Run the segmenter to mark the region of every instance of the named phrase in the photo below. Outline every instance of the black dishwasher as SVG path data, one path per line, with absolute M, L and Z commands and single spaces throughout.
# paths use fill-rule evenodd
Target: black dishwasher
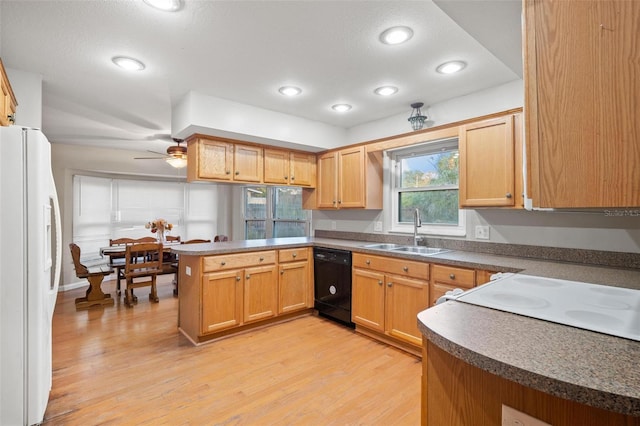
M 349 251 L 328 248 L 314 247 L 314 277 L 315 299 L 314 308 L 318 311 L 320 315 L 336 321 L 353 328 L 354 326 L 351 320 L 351 252 Z

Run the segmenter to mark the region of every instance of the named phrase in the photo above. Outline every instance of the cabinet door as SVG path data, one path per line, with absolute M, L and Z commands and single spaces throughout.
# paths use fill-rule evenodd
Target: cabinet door
M 317 208 L 337 208 L 337 184 L 338 180 L 337 157 L 337 152 L 329 152 L 318 157 L 317 171 L 318 175 L 317 196 Z
M 432 282 L 430 285 L 430 297 L 429 306 L 434 306 L 439 298 L 445 295 L 449 291 L 455 290 L 457 288 L 461 288 L 455 286 L 438 282 Z
M 311 154 L 296 152 L 290 152 L 290 184 L 299 186 L 312 187 L 316 187 L 316 158 L 315 154 Z
M 275 265 L 247 268 L 244 271 L 244 314 L 243 318 L 245 323 L 256 321 L 276 316 L 277 312 L 277 303 L 278 299 L 277 292 L 277 278 Z
M 417 316 L 419 312 L 428 308 L 429 304 L 429 287 L 427 282 L 391 275 L 387 275 L 385 284 L 386 288 L 386 333 L 396 338 L 415 345 L 422 345 L 421 333 L 418 328 L 417 323 Z
M 529 0 L 524 3 L 525 41 L 525 114 L 527 150 L 531 164 L 531 190 L 534 206 L 554 208 L 625 207 L 640 206 L 640 151 L 638 147 L 640 128 L 637 124 L 640 113 L 640 86 L 637 82 L 640 76 L 637 36 L 640 32 L 640 9 L 638 1 L 580 1 L 574 2 Z
M 460 183 L 459 187 L 461 207 L 495 206 L 514 206 L 516 197 L 521 194 L 515 194 L 514 161 L 514 138 L 513 115 L 465 125 L 460 127 L 459 140 L 460 162 Z
M 198 158 L 198 178 L 224 180 L 232 180 L 233 156 L 233 145 L 225 142 L 205 140 L 197 140 Z
M 385 305 L 385 295 L 384 274 L 376 272 L 356 269 L 354 267 L 352 277 L 352 321 L 355 323 L 379 332 L 384 333 Z
M 263 178 L 263 148 L 256 146 L 249 146 L 236 144 L 234 147 L 234 174 L 233 179 L 234 181 L 255 182 L 262 182 Z
M 202 292 L 202 334 L 208 333 L 235 327 L 242 324 L 242 270 L 223 272 L 211 273 L 203 275 Z
M 279 304 L 278 313 L 282 314 L 311 307 L 310 304 L 310 292 L 312 292 L 312 287 L 310 277 L 310 269 L 308 261 L 295 262 L 282 264 L 279 267 L 280 271 L 279 282 Z
M 365 180 L 364 157 L 365 154 L 363 145 L 355 148 L 339 151 L 338 156 L 338 208 L 362 208 L 366 207 L 365 191 Z
M 264 182 L 267 183 L 280 184 L 284 185 L 289 184 L 292 177 L 290 173 L 289 151 L 265 148 L 264 151 Z

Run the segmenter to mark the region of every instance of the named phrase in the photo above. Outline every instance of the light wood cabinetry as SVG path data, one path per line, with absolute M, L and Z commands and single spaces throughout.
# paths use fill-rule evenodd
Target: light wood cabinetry
M 460 173 L 460 179 L 459 190 L 461 207 L 523 207 L 522 169 L 521 114 L 511 114 L 505 116 L 462 125 L 459 129 Z
M 231 271 L 212 273 L 207 274 L 203 277 L 202 294 L 202 316 L 201 333 L 205 334 L 238 326 L 242 324 L 242 271 Z
M 316 159 L 315 154 L 303 153 L 271 148 L 264 148 L 264 183 L 284 185 L 292 185 L 308 187 L 315 187 L 316 169 Z
M 525 130 L 531 178 L 530 192 L 534 207 L 559 208 L 640 207 L 640 151 L 638 147 L 640 128 L 637 124 L 640 113 L 640 84 L 640 50 L 637 45 L 637 36 L 640 32 L 640 3 L 633 1 L 611 0 L 576 2 L 525 0 L 524 5 L 524 30 Z
M 306 208 L 328 209 L 358 208 L 373 209 L 382 209 L 382 152 L 368 153 L 363 145 L 325 153 L 318 156 L 317 173 L 317 184 L 315 205 Z
M 17 102 L 8 78 L 4 67 L 0 59 L 0 126 L 6 126 L 11 125 L 15 120 L 15 115 L 17 106 Z
M 440 297 L 446 294 L 446 292 L 458 288 L 465 290 L 475 287 L 476 283 L 476 271 L 472 269 L 461 268 L 443 265 L 431 265 L 431 272 L 430 295 L 430 301 L 429 306 L 433 306 Z
M 279 250 L 279 294 L 278 313 L 283 314 L 313 307 L 313 287 L 310 248 L 296 248 Z
M 352 281 L 352 319 L 354 323 L 376 333 L 390 337 L 405 344 L 420 346 L 422 341 L 421 334 L 417 326 L 417 314 L 428 307 L 429 291 L 428 281 L 429 277 L 429 264 L 393 258 L 354 253 L 352 257 L 353 270 Z
M 283 185 L 293 185 L 311 188 L 316 186 L 316 158 L 315 154 L 265 147 L 261 145 L 243 143 L 229 139 L 204 137 L 197 135 L 187 140 L 187 181 L 198 181 L 196 180 L 248 183 L 261 183 Z

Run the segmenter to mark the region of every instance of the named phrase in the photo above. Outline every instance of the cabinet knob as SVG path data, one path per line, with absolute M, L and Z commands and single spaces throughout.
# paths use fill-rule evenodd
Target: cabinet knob
M 512 194 L 510 193 L 506 193 L 505 197 L 508 198 L 512 198 Z
M 284 270 L 281 270 L 280 273 L 282 276 L 284 274 Z
M 14 123 L 15 123 L 15 114 L 16 113 L 7 115 L 7 118 L 9 122 Z
M 264 257 L 260 257 L 259 260 L 260 262 L 264 261 Z
M 334 200 L 331 202 L 335 205 L 336 204 L 336 200 Z
M 245 278 L 248 280 L 249 278 L 250 280 L 250 274 L 247 274 Z
M 235 175 L 239 175 L 241 173 L 239 171 L 235 171 Z
M 288 178 L 288 176 L 284 176 L 284 180 L 287 180 Z
M 368 265 L 370 265 L 370 263 L 371 263 L 369 259 L 368 259 L 364 262 Z
M 404 266 L 403 269 L 404 272 L 408 272 L 409 268 L 406 266 Z
M 454 280 L 455 278 L 455 274 L 451 273 L 449 276 L 450 279 Z
M 341 200 L 338 200 L 338 204 L 341 204 Z
M 225 174 L 229 175 L 230 174 L 230 170 L 226 170 L 225 173 Z
M 392 282 L 388 282 L 387 285 L 388 287 L 392 287 Z
M 241 281 L 241 277 L 240 276 L 236 276 L 236 281 Z
M 297 253 L 293 253 L 292 256 L 294 258 L 298 257 L 297 256 Z
M 221 266 L 225 266 L 226 264 L 225 260 L 224 262 L 223 260 L 221 263 Z
M 379 285 L 382 285 L 383 283 L 382 279 L 381 281 L 380 279 L 378 282 Z
M 295 176 L 292 176 L 291 179 L 291 181 L 294 181 L 295 180 Z

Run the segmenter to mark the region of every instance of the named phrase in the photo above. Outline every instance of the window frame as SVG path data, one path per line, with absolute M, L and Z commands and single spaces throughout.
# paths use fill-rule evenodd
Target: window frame
M 248 239 L 247 222 L 265 221 L 265 239 L 275 238 L 274 231 L 276 227 L 276 223 L 304 223 L 304 236 L 309 236 L 311 227 L 311 211 L 304 210 L 305 219 L 281 219 L 275 217 L 276 192 L 279 188 L 290 189 L 295 188 L 288 186 L 258 185 L 247 185 L 243 187 L 242 196 L 243 226 L 244 238 Z M 252 189 L 256 190 L 266 188 L 266 219 L 252 218 L 247 217 L 246 192 Z M 276 237 L 279 238 L 287 238 L 285 237 Z
M 459 178 L 457 185 L 442 185 L 432 189 L 400 187 L 402 177 L 400 164 L 402 159 L 412 156 L 429 155 L 439 151 L 455 149 L 459 151 L 459 138 L 455 136 L 412 145 L 387 152 L 389 160 L 390 178 L 389 192 L 391 200 L 391 227 L 390 232 L 405 233 L 413 233 L 414 229 L 413 223 L 399 221 L 399 206 L 401 193 L 457 189 L 459 195 Z M 422 226 L 418 228 L 418 234 L 423 235 L 452 236 L 466 236 L 466 211 L 458 206 L 458 224 L 439 224 L 423 222 Z

